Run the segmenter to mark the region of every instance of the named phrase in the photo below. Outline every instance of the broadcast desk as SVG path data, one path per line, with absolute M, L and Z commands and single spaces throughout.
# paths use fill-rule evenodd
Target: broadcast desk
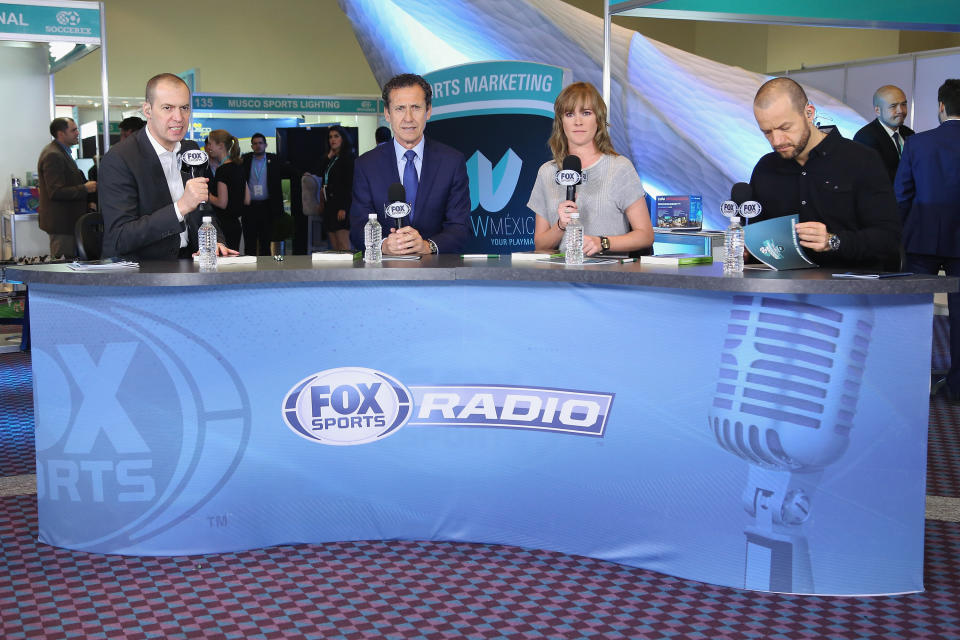
M 198 273 L 192 262 L 144 263 L 137 272 L 74 273 L 62 266 L 7 268 L 7 278 L 28 283 L 32 322 L 40 541 L 101 554 L 178 555 L 354 539 L 429 539 L 509 544 L 590 556 L 716 584 L 796 593 L 873 594 L 921 591 L 927 418 L 933 293 L 957 290 L 957 280 L 922 276 L 877 280 L 840 280 L 821 270 L 723 276 L 720 265 L 653 268 L 634 264 L 579 267 L 442 256 L 375 266 L 312 263 L 308 256 L 223 267 L 217 273 Z

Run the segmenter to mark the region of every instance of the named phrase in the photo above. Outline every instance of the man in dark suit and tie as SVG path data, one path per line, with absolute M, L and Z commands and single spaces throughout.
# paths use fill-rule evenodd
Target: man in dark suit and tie
M 464 156 L 450 147 L 424 137 L 424 130 L 431 113 L 432 88 L 420 75 L 402 74 L 391 79 L 383 89 L 384 115 L 394 134 L 393 141 L 382 144 L 362 155 L 355 163 L 350 232 L 352 245 L 358 249 L 364 248 L 364 229 L 369 213 L 377 213 L 385 235 L 382 245 L 384 255 L 455 253 L 461 252 L 469 236 L 468 222 L 470 211 L 469 186 Z M 400 229 L 395 228 L 396 220 L 385 216 L 384 205 L 388 204 L 388 188 L 395 183 L 403 183 L 412 211 Z
M 55 118 L 50 125 L 50 133 L 55 139 L 44 147 L 38 160 L 39 228 L 48 233 L 50 242 L 50 255 L 54 258 L 62 256 L 74 257 L 78 254 L 74 233 L 75 224 L 88 208 L 88 194 L 96 191 L 97 185 L 96 181 L 85 181 L 84 176 L 69 152 L 69 148 L 79 141 L 79 129 L 72 118 Z
M 906 255 L 906 270 L 917 273 L 937 274 L 942 268 L 948 276 L 960 276 L 960 79 L 949 79 L 938 89 L 938 111 L 939 127 L 914 135 L 905 146 L 895 182 L 895 190 L 903 225 L 903 236 Z M 947 397 L 953 401 L 960 401 L 960 294 L 952 293 L 948 295 L 950 335 L 951 367 L 946 379 Z
M 913 135 L 914 131 L 904 124 L 908 111 L 907 98 L 902 90 L 892 85 L 885 85 L 875 92 L 873 101 L 877 117 L 858 131 L 854 136 L 854 140 L 874 149 L 880 154 L 892 183 L 895 177 L 906 138 Z
M 202 216 L 197 207 L 208 199 L 208 177 L 193 177 L 181 171 L 180 156 L 184 151 L 199 149 L 195 141 L 183 141 L 190 120 L 191 100 L 189 88 L 177 75 L 161 74 L 149 79 L 146 88 L 146 100 L 142 108 L 148 123 L 143 129 L 110 149 L 101 162 L 99 177 L 100 206 L 104 220 L 103 256 L 107 257 L 122 256 L 137 259 L 167 259 L 186 258 L 198 250 L 198 232 Z M 218 255 L 237 255 L 221 243 L 217 243 Z

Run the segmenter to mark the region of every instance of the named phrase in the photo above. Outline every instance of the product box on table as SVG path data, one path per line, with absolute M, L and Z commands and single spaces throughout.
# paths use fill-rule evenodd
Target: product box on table
M 16 214 L 29 213 L 37 213 L 39 201 L 38 187 L 13 187 L 13 195 L 14 209 Z

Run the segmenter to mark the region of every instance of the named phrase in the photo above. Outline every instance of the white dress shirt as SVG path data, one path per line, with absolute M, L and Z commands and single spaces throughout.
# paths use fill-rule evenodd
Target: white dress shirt
M 899 132 L 899 126 L 897 129 L 893 129 L 886 125 L 882 120 L 878 120 L 884 129 L 890 137 L 894 144 L 901 152 L 904 144 L 904 139 L 903 134 Z M 893 139 L 894 132 L 898 134 L 899 140 L 899 145 L 897 144 L 897 140 Z
M 184 188 L 178 158 L 181 146 L 179 140 L 172 151 L 168 151 L 153 138 L 148 127 L 146 127 L 147 136 L 157 154 L 165 175 L 168 188 L 178 220 L 183 223 L 184 219 L 177 205 L 178 200 L 183 196 Z M 180 234 L 180 247 L 184 249 L 188 244 L 187 231 L 185 227 Z

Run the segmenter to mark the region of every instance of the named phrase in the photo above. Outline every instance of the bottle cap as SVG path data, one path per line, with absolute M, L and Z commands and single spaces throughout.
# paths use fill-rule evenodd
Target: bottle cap
M 368 215 L 368 219 L 372 221 L 375 220 L 377 220 L 377 216 L 378 217 L 376 213 L 371 213 L 369 214 Z
M 210 216 L 203 216 L 202 219 L 202 223 L 212 223 L 212 217 Z

